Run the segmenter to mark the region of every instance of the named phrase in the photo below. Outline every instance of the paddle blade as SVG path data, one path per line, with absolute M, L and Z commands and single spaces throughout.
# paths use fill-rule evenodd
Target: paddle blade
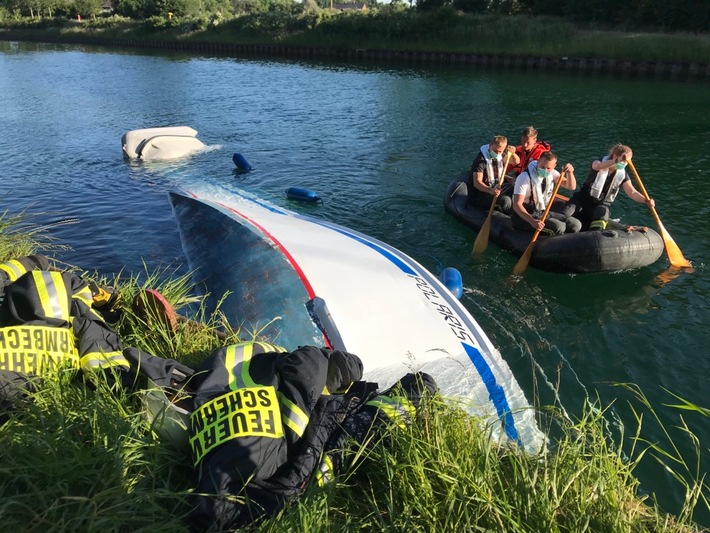
M 671 265 L 675 267 L 692 268 L 691 263 L 687 260 L 686 260 L 681 251 L 663 225 L 659 219 L 657 219 L 662 238 L 664 242 L 666 251 Z
M 531 257 L 534 244 L 534 239 L 529 245 L 514 267 L 513 274 L 517 276 L 521 276 L 525 274 Z
M 688 268 L 692 268 L 691 263 L 685 259 L 681 251 L 663 225 L 654 207 L 650 205 L 648 205 L 659 227 L 664 243 L 669 260 L 672 266 Z M 649 195 L 632 161 L 628 159 L 628 164 L 632 171 L 642 192 L 647 201 L 650 199 Z
M 478 255 L 482 253 L 486 250 L 488 244 L 491 224 L 491 218 L 490 213 L 481 229 L 478 234 L 475 240 L 472 253 L 474 255 Z

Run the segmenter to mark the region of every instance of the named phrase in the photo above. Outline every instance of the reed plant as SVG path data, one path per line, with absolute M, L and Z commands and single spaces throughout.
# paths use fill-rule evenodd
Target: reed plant
M 546 452 L 536 455 L 523 454 L 516 446 L 498 444 L 481 431 L 477 421 L 440 397 L 428 403 L 416 423 L 406 430 L 394 430 L 389 438 L 352 457 L 348 472 L 327 489 L 315 491 L 283 515 L 260 526 L 259 531 L 477 531 L 513 531 L 526 532 L 549 531 L 697 531 L 701 528 L 692 522 L 692 512 L 696 505 L 708 505 L 708 487 L 701 475 L 690 481 L 680 476 L 679 481 L 689 496 L 682 512 L 676 516 L 665 514 L 651 496 L 640 496 L 639 483 L 632 473 L 645 453 L 664 453 L 660 444 L 646 442 L 629 457 L 623 452 L 621 444 L 610 441 L 606 425 L 606 410 L 591 407 L 573 424 L 561 413 L 549 413 L 560 427 Z M 637 401 L 652 412 L 649 401 L 636 389 Z M 641 444 L 639 424 L 631 438 Z
M 67 251 L 69 247 L 58 242 L 56 238 L 51 234 L 51 230 L 59 226 L 76 223 L 76 219 L 65 219 L 52 223 L 41 224 L 31 221 L 46 213 L 36 213 L 31 215 L 27 212 L 11 213 L 6 210 L 0 213 L 0 261 L 29 255 L 39 252 L 58 252 Z

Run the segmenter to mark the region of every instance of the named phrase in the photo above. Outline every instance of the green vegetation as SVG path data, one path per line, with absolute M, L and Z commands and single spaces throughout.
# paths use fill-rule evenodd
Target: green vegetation
M 33 224 L 28 221 L 29 216 L 25 213 L 10 214 L 7 210 L 0 213 L 0 261 L 9 258 L 30 255 L 36 250 L 43 250 L 47 252 L 59 252 L 67 250 L 66 246 L 57 243 L 50 233 L 52 227 L 77 222 L 73 219 L 65 220 L 53 225 L 41 225 Z
M 610 439 L 603 409 L 589 408 L 576 423 L 552 409 L 544 415 L 549 432 L 549 450 L 538 456 L 524 455 L 517 447 L 496 445 L 476 420 L 439 398 L 429 400 L 410 429 L 396 430 L 385 440 L 350 456 L 347 471 L 322 489 L 310 489 L 304 498 L 277 517 L 255 527 L 253 531 L 586 531 L 698 531 L 691 518 L 696 506 L 708 506 L 708 486 L 699 465 L 681 457 L 667 432 L 665 442 L 648 442 L 641 437 L 642 419 L 660 422 L 649 401 L 634 386 L 625 386 L 634 398 L 628 403 L 639 424 L 633 433 Z M 106 386 L 91 390 L 77 379 L 45 379 L 30 401 L 24 402 L 0 429 L 0 520 L 8 531 L 184 531 L 193 474 L 188 452 L 162 440 L 146 418 L 140 392 L 111 392 Z M 117 326 L 125 343 L 161 356 L 178 358 L 190 365 L 203 358 L 221 343 L 208 329 L 181 322 L 177 332 L 170 332 L 158 322 L 137 315 L 126 305 Z M 676 517 L 663 513 L 651 496 L 640 496 L 634 470 L 645 456 L 652 456 L 667 468 L 686 495 L 685 504 Z M 163 271 L 115 281 L 126 303 L 144 287 L 158 288 L 175 307 L 201 303 L 190 295 L 189 279 Z M 12 227 L 24 218 L 0 216 L 0 260 L 43 248 L 47 241 L 39 230 L 23 241 Z M 678 411 L 710 417 L 709 411 L 676 398 Z M 678 415 L 682 436 L 693 441 L 698 457 L 701 445 Z M 227 342 L 238 341 L 237 334 L 230 330 Z M 28 248 L 26 242 L 34 242 L 39 248 Z
M 413 9 L 400 0 L 386 5 L 368 1 L 369 9 L 330 10 L 328 0 L 137 0 L 114 0 L 112 16 L 99 14 L 98 0 L 0 0 L 0 38 L 37 40 L 42 36 L 69 41 L 85 38 L 130 39 L 154 42 L 261 44 L 339 49 L 367 49 L 500 54 L 552 57 L 579 57 L 636 60 L 681 61 L 707 63 L 710 56 L 710 2 L 698 0 L 673 5 L 665 0 L 634 0 L 620 10 L 612 0 L 419 0 Z

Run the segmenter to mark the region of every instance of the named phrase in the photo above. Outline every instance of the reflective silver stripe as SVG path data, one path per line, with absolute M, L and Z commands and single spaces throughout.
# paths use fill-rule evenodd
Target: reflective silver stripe
M 32 271 L 32 275 L 34 279 L 39 299 L 46 317 L 51 317 L 69 321 L 69 308 L 66 288 L 60 272 Z
M 281 406 L 282 423 L 289 428 L 300 437 L 302 436 L 309 421 L 308 415 L 297 405 L 290 400 L 283 394 L 283 393 L 278 392 L 279 399 Z
M 0 264 L 0 271 L 6 272 L 10 281 L 15 281 L 22 275 L 28 271 L 26 269 L 22 263 L 16 260 L 11 260 Z
M 228 376 L 229 390 L 235 390 L 246 387 L 253 387 L 258 385 L 251 378 L 249 371 L 249 363 L 254 353 L 254 347 L 257 346 L 262 350 L 257 353 L 274 352 L 285 352 L 283 348 L 278 347 L 262 342 L 247 342 L 228 346 L 226 349 L 224 366 Z
M 330 456 L 326 454 L 323 459 L 315 473 L 316 481 L 318 486 L 321 487 L 332 480 L 333 475 L 334 471 L 332 460 Z
M 81 301 L 91 308 L 93 303 L 93 299 L 91 291 L 89 287 L 87 286 L 72 295 L 72 297 L 77 299 Z
M 247 366 L 246 370 L 248 371 L 248 361 L 251 357 L 253 349 L 253 343 L 244 343 L 246 344 L 231 345 L 226 348 L 225 359 L 224 365 L 228 375 L 229 390 L 235 390 L 246 387 L 243 377 L 245 371 L 244 366 Z

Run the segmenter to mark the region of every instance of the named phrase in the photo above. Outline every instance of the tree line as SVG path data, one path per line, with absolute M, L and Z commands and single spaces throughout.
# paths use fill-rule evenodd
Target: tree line
M 330 9 L 333 5 L 340 6 L 345 2 L 360 6 L 364 4 L 370 9 L 411 9 L 421 12 L 430 12 L 438 10 L 453 10 L 471 14 L 525 15 L 558 17 L 582 26 L 588 26 L 595 29 L 622 30 L 707 32 L 710 27 L 710 0 L 684 0 L 680 3 L 666 0 L 628 0 L 622 4 L 615 0 L 393 0 L 388 4 L 378 4 L 377 0 L 304 0 L 297 2 L 293 0 L 0 0 L 0 22 L 24 18 L 81 17 L 94 18 L 104 14 L 113 14 L 138 20 L 154 17 L 218 17 L 224 20 L 242 15 L 269 12 L 301 12 L 305 10 Z

